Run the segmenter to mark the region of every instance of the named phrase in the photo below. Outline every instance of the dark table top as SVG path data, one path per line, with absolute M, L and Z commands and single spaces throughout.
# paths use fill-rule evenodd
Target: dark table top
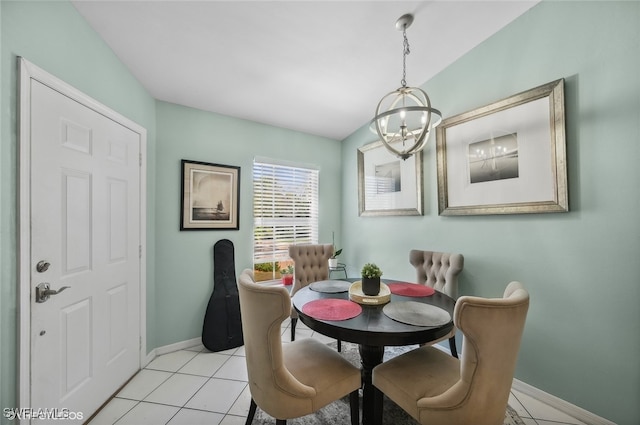
M 331 293 L 325 293 L 312 290 L 307 286 L 298 291 L 292 298 L 292 303 L 299 315 L 301 321 L 310 328 L 325 335 L 341 340 L 369 346 L 399 346 L 431 342 L 447 335 L 453 328 L 453 319 L 445 325 L 434 327 L 425 327 L 406 324 L 394 320 L 385 315 L 382 309 L 387 304 L 379 305 L 361 304 L 362 313 L 355 318 L 339 321 L 320 320 L 307 315 L 302 312 L 302 308 L 306 303 L 314 300 L 326 298 L 349 299 L 349 292 Z M 445 310 L 453 317 L 455 302 L 451 297 L 437 291 L 433 295 L 425 297 L 411 297 L 392 294 L 390 302 L 409 301 L 419 302 L 436 306 Z M 384 283 L 396 282 L 391 279 L 382 279 Z M 347 279 L 352 282 L 361 279 Z

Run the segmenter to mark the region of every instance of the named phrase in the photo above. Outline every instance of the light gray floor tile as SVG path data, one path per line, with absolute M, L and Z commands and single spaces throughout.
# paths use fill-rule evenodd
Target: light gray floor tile
M 251 398 L 250 387 L 247 385 L 228 412 L 228 414 L 239 416 L 247 417 L 249 410 Z
M 233 355 L 237 352 L 240 347 L 237 347 L 217 352 L 219 354 L 229 355 L 229 356 Z
M 134 407 L 139 402 L 134 400 L 129 400 L 114 398 L 91 420 L 90 425 L 112 425 Z
M 179 408 L 177 407 L 151 403 L 140 402 L 116 423 L 118 425 L 157 425 L 166 423 L 178 412 Z
M 219 413 L 189 409 L 182 408 L 166 425 L 219 425 L 224 417 L 226 415 Z
M 203 344 L 199 344 L 194 346 L 186 348 L 185 350 L 189 351 L 193 351 L 200 352 L 204 350 L 205 350 L 205 348 Z
M 210 377 L 219 370 L 222 365 L 230 358 L 230 356 L 217 353 L 206 352 L 199 353 L 179 370 L 179 373 L 189 374 Z
M 536 399 L 520 392 L 514 391 L 513 394 L 520 402 L 530 414 L 529 416 L 536 420 L 540 424 L 544 420 L 554 422 L 558 422 L 566 424 L 581 425 L 585 425 L 584 423 L 548 405 L 547 405 Z
M 175 372 L 181 368 L 194 357 L 199 353 L 186 350 L 180 350 L 175 352 L 170 353 L 159 356 L 150 363 L 145 369 L 161 370 L 171 372 Z
M 187 403 L 184 407 L 195 409 L 204 410 L 221 413 L 227 413 L 244 389 L 247 384 L 246 382 L 236 381 L 223 379 L 211 378 Z
M 181 407 L 206 383 L 208 378 L 199 376 L 180 374 L 174 374 L 149 395 L 143 401 L 171 405 Z
M 567 423 L 563 422 L 551 421 L 536 419 L 535 422 L 538 425 L 573 425 L 573 423 Z
M 236 416 L 230 415 L 226 415 L 220 424 L 221 425 L 244 425 L 246 421 L 246 417 Z
M 239 356 L 231 356 L 217 372 L 213 376 L 216 378 L 228 379 L 248 382 L 247 368 L 246 365 L 246 358 Z
M 171 372 L 143 369 L 134 376 L 131 380 L 117 395 L 117 397 L 138 400 L 142 400 L 169 378 L 172 374 Z
M 509 396 L 508 403 L 518 414 L 521 418 L 531 418 L 530 414 L 522 404 L 516 396 L 513 391 L 512 391 Z

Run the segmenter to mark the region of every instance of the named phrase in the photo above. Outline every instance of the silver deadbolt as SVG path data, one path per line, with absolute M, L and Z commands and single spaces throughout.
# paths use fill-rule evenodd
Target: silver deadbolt
M 37 272 L 42 273 L 48 270 L 50 263 L 45 261 L 39 261 L 36 266 L 36 268 Z
M 36 303 L 43 303 L 47 301 L 52 295 L 56 295 L 65 290 L 71 287 L 65 285 L 58 290 L 50 290 L 50 284 L 44 282 L 36 285 Z

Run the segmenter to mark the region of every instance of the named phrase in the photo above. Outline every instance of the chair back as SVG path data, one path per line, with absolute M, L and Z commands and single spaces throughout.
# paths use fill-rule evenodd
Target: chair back
M 463 296 L 458 299 L 454 311 L 454 323 L 463 333 L 463 347 L 460 368 L 460 380 L 452 389 L 462 390 L 469 415 L 484 418 L 482 423 L 502 423 L 512 384 L 517 359 L 529 304 L 529 295 L 520 282 L 511 282 L 505 290 L 503 298 L 491 299 L 469 296 Z
M 285 411 L 291 409 L 290 404 L 295 404 L 315 393 L 314 389 L 298 381 L 289 371 L 284 363 L 281 336 L 281 323 L 290 315 L 291 307 L 291 301 L 287 288 L 280 286 L 272 286 L 255 283 L 252 270 L 246 269 L 240 275 L 238 286 L 249 385 L 252 397 L 263 410 L 273 416 L 286 415 Z
M 463 269 L 464 259 L 461 254 L 418 250 L 410 250 L 410 264 L 416 269 L 417 275 L 417 283 L 424 284 L 433 288 L 455 299 L 457 298 L 458 290 L 458 276 Z
M 328 260 L 333 254 L 333 244 L 300 244 L 289 246 L 289 256 L 294 260 L 294 280 L 291 297 L 299 290 L 314 282 L 328 279 L 329 273 Z

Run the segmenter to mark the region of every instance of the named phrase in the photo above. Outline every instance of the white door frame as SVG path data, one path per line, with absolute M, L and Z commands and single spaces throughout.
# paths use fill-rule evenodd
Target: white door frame
M 146 129 L 43 70 L 20 56 L 19 109 L 19 224 L 18 249 L 19 299 L 18 308 L 19 328 L 17 357 L 18 363 L 18 408 L 30 408 L 30 391 L 31 373 L 30 369 L 31 351 L 31 270 L 33 266 L 31 258 L 31 227 L 30 223 L 31 209 L 31 180 L 31 166 L 30 162 L 31 154 L 31 79 L 35 80 L 57 91 L 140 135 L 140 232 L 139 236 L 140 254 L 140 341 L 139 356 L 141 368 L 146 364 L 146 191 Z

